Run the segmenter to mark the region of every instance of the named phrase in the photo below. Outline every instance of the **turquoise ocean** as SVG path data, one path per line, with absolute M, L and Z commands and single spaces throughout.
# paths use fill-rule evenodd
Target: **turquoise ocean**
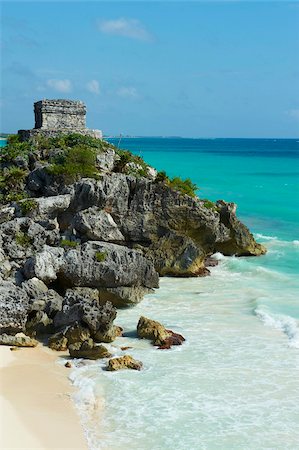
M 125 334 L 109 346 L 115 355 L 130 354 L 144 363 L 144 370 L 110 373 L 102 369 L 105 363 L 97 362 L 82 367 L 79 361 L 69 377 L 79 389 L 74 397 L 92 450 L 244 450 L 285 449 L 294 450 L 299 448 L 299 233 L 299 139 L 194 139 L 172 138 L 132 138 L 121 140 L 120 147 L 129 149 L 159 170 L 164 170 L 171 176 L 190 177 L 199 187 L 198 196 L 214 200 L 220 199 L 237 202 L 239 217 L 268 249 L 266 256 L 251 258 L 224 257 L 221 253 L 214 255 L 220 261 L 217 267 L 211 268 L 211 277 L 186 279 L 160 278 L 160 288 L 135 307 L 119 311 L 115 322 L 124 328 Z M 141 314 L 156 320 L 187 337 L 183 346 L 164 351 L 158 350 L 145 341 L 135 338 L 136 325 Z M 131 346 L 130 350 L 122 352 L 120 346 Z

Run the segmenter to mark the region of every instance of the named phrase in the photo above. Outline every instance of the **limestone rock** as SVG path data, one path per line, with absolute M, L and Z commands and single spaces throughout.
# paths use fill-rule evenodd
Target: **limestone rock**
M 15 207 L 9 206 L 3 206 L 1 207 L 0 208 L 0 224 L 6 222 L 10 220 L 14 217 L 15 211 Z
M 91 207 L 76 214 L 73 220 L 73 226 L 82 238 L 89 240 L 95 240 L 111 242 L 117 242 L 124 241 L 124 237 L 117 226 L 111 215 L 107 212 L 96 207 Z
M 14 285 L 11 281 L 4 281 L 0 286 L 0 333 L 4 333 L 13 334 L 24 331 L 30 307 L 29 306 L 29 300 L 26 292 L 19 287 Z
M 108 351 L 105 346 L 101 345 L 95 345 L 92 340 L 93 339 L 89 339 L 81 343 L 73 344 L 69 346 L 69 352 L 71 357 L 76 358 L 80 358 L 96 360 L 96 359 L 107 358 L 111 357 L 111 355 Z
M 206 274 L 204 261 L 206 256 L 217 251 L 224 251 L 228 254 L 247 255 L 259 255 L 264 251 L 261 246 L 257 244 L 247 228 L 238 222 L 233 209 L 229 214 L 229 221 L 224 209 L 217 204 L 213 209 L 206 208 L 202 200 L 181 194 L 162 183 L 157 183 L 145 178 L 138 178 L 118 173 L 104 175 L 100 180 L 82 180 L 74 185 L 74 195 L 71 206 L 74 210 L 79 211 L 95 207 L 109 212 L 127 242 L 134 248 L 139 248 L 147 258 L 153 262 L 157 271 L 162 275 L 185 276 L 196 276 Z
M 57 247 L 53 247 L 45 246 L 45 249 L 27 260 L 24 266 L 24 273 L 27 278 L 31 278 L 36 277 L 41 280 L 46 284 L 51 282 L 57 279 L 57 273 L 60 269 L 64 262 L 63 258 L 64 254 L 64 249 Z
M 49 197 L 45 197 L 35 198 L 34 200 L 36 203 L 36 208 L 34 211 L 34 216 L 37 216 L 40 220 L 41 218 L 52 219 L 56 218 L 60 214 L 67 210 L 70 204 L 71 198 L 71 194 L 67 194 L 63 195 L 58 195 Z
M 78 248 L 66 251 L 63 264 L 60 269 L 60 281 L 70 286 L 84 286 L 96 288 L 106 287 L 111 288 L 122 286 L 130 287 L 137 286 L 142 286 L 146 288 L 153 288 L 158 287 L 159 277 L 151 262 L 146 259 L 142 254 L 138 252 L 119 245 L 101 242 L 90 241 Z
M 35 277 L 31 278 L 31 279 L 27 280 L 22 283 L 22 289 L 26 292 L 29 297 L 29 298 L 34 299 L 38 298 L 42 296 L 47 292 L 48 292 L 48 288 L 44 282 Z
M 97 165 L 100 170 L 110 172 L 112 171 L 114 167 L 116 154 L 113 148 L 111 148 L 106 151 L 106 152 L 98 154 L 96 158 Z
M 226 255 L 247 256 L 258 256 L 266 253 L 265 247 L 255 241 L 253 236 L 245 225 L 237 219 L 236 214 L 237 205 L 234 203 L 228 203 L 218 199 L 216 205 L 220 211 L 220 220 L 230 231 L 230 238 L 224 242 L 215 243 L 215 250 L 221 252 Z
M 101 303 L 105 303 L 106 301 L 110 301 L 113 305 L 120 308 L 122 307 L 131 306 L 141 301 L 144 296 L 145 295 L 150 293 L 154 290 L 140 286 L 127 287 L 125 286 L 119 286 L 121 287 L 109 288 L 99 288 L 100 300 Z
M 66 351 L 67 349 L 68 340 L 67 339 L 63 332 L 59 332 L 49 337 L 48 341 L 48 345 L 52 350 L 59 351 Z
M 128 355 L 126 355 L 121 357 L 113 358 L 108 361 L 107 368 L 108 371 L 116 371 L 124 369 L 126 369 L 141 370 L 143 365 L 141 361 L 135 360 L 132 356 Z
M 80 324 L 76 322 L 76 323 L 68 328 L 65 333 L 68 342 L 68 346 L 79 342 L 83 342 L 89 339 L 90 337 L 90 330 L 86 327 L 81 326 Z
M 156 321 L 147 318 L 142 316 L 139 320 L 137 327 L 137 334 L 139 338 L 143 338 L 152 340 L 153 345 L 157 346 L 161 349 L 168 349 L 175 345 L 181 345 L 186 339 L 181 335 L 165 328 L 163 325 Z
M 61 311 L 57 313 L 54 319 L 54 324 L 56 328 L 61 328 L 74 325 L 76 323 L 88 329 L 92 337 L 98 335 L 104 335 L 109 332 L 110 329 L 113 325 L 113 321 L 116 316 L 116 310 L 110 302 L 106 302 L 104 305 L 100 305 L 97 300 L 93 299 L 86 301 L 86 297 L 78 295 L 77 291 L 68 290 L 64 299 Z
M 170 337 L 170 334 L 161 323 L 158 322 L 147 318 L 143 316 L 141 316 L 138 322 L 137 329 L 137 334 L 139 338 L 152 340 L 154 343 L 159 342 L 159 343 L 165 341 L 166 338 Z
M 114 325 L 108 329 L 109 330 L 105 332 L 97 331 L 97 332 L 94 336 L 94 340 L 97 342 L 111 343 L 112 342 L 118 337 L 122 335 L 123 329 L 119 326 Z
M 40 310 L 41 311 L 36 311 L 32 312 L 32 311 L 28 314 L 28 318 L 26 324 L 26 332 L 31 335 L 42 334 L 49 333 L 53 331 L 53 322 L 44 311 Z
M 30 337 L 20 333 L 16 335 L 9 335 L 4 333 L 0 335 L 0 345 L 4 345 L 20 347 L 36 347 L 38 343 L 35 339 L 30 338 Z

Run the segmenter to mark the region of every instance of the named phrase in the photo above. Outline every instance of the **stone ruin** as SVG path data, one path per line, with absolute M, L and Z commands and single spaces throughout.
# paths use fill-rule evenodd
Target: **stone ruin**
M 41 135 L 47 137 L 54 137 L 63 134 L 77 133 L 101 139 L 103 133 L 99 130 L 93 130 L 86 128 L 86 107 L 84 103 L 80 101 L 66 100 L 62 99 L 54 100 L 45 99 L 34 103 L 35 128 L 28 130 L 19 130 L 18 133 L 23 141 L 31 139 Z

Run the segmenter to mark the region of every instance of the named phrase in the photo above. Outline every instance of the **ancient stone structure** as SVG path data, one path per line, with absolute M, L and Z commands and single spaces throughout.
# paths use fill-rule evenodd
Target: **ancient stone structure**
M 80 101 L 64 100 L 47 100 L 45 99 L 34 103 L 35 124 L 35 128 L 30 130 L 19 130 L 18 133 L 21 137 L 23 141 L 41 135 L 48 137 L 54 137 L 61 134 L 78 133 L 101 139 L 103 133 L 99 130 L 93 130 L 86 128 L 86 107 L 84 103 Z

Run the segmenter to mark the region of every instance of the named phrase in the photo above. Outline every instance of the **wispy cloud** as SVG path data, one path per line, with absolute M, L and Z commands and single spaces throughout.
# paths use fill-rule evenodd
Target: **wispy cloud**
M 86 89 L 90 92 L 95 94 L 98 95 L 100 94 L 100 86 L 98 81 L 96 80 L 90 80 L 86 85 Z
M 14 75 L 22 77 L 29 79 L 36 79 L 37 75 L 33 72 L 29 66 L 24 65 L 21 63 L 17 61 L 13 61 L 8 68 L 4 69 L 4 73 L 6 72 L 11 75 Z
M 297 109 L 293 109 L 286 111 L 286 114 L 291 117 L 294 118 L 294 119 L 299 121 L 299 108 Z
M 72 84 L 70 80 L 68 79 L 48 79 L 46 83 L 47 87 L 49 87 L 59 92 L 66 93 L 71 91 L 72 89 Z
M 139 40 L 146 41 L 150 41 L 154 38 L 152 36 L 140 21 L 136 19 L 122 18 L 124 17 L 112 20 L 97 20 L 97 27 L 100 32 L 107 34 L 121 36 Z
M 120 87 L 116 92 L 118 96 L 125 98 L 130 98 L 137 99 L 139 96 L 138 92 L 136 88 L 131 86 L 122 86 L 124 87 Z

